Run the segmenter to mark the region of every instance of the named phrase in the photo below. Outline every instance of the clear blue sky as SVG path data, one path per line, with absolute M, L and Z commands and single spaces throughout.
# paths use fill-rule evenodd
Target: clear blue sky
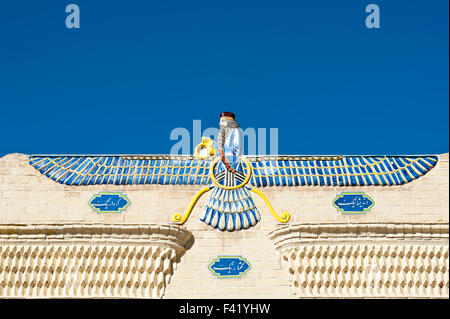
M 316 1 L 238 1 L 230 0 L 178 1 L 32 0 L 26 1 L 3 1 L 0 5 L 0 156 L 9 153 L 167 153 L 175 142 L 168 139 L 174 127 L 192 128 L 192 120 L 201 119 L 204 127 L 217 126 L 219 113 L 224 110 L 236 112 L 241 127 L 279 127 L 279 154 L 424 154 L 449 152 L 449 63 L 448 0 L 420 1 L 416 0 Z M 81 12 L 81 29 L 65 28 L 65 6 L 71 3 L 79 4 Z M 371 3 L 377 3 L 381 10 L 381 29 L 365 28 L 365 6 Z

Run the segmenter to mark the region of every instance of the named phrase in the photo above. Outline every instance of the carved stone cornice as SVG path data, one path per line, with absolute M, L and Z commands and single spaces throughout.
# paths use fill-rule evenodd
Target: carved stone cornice
M 193 237 L 192 233 L 186 229 L 177 225 L 164 223 L 144 224 L 91 224 L 62 223 L 58 224 L 12 224 L 4 225 L 0 224 L 0 244 L 5 243 L 20 242 L 35 243 L 44 241 L 50 243 L 77 243 L 86 242 L 99 244 L 112 243 L 122 243 L 151 244 L 164 245 L 173 248 L 178 252 L 182 252 L 190 247 Z

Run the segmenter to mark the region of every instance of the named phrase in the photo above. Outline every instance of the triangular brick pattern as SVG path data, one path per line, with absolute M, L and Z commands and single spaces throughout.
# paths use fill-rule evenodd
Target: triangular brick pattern
M 280 227 L 269 234 L 280 254 L 282 263 L 289 273 L 292 292 L 298 298 L 441 298 L 449 298 L 449 247 L 448 224 L 444 223 L 427 224 L 391 223 L 351 223 L 347 224 L 327 223 L 310 224 L 306 223 Z
M 0 247 L 0 296 L 7 297 L 78 297 L 89 298 L 93 297 L 154 298 L 161 298 L 172 276 L 176 264 L 175 259 L 175 249 L 155 246 L 145 246 L 103 245 L 99 246 L 79 245 L 53 245 L 49 246 L 41 245 L 35 246 L 9 245 Z
M 115 226 L 113 231 L 108 225 L 84 226 L 84 233 L 81 227 L 70 225 L 50 225 L 28 226 L 0 226 L 0 280 L 0 298 L 162 298 L 188 241 L 193 237 L 188 231 L 174 225 L 128 226 Z M 7 239 L 7 243 L 1 243 L 2 239 Z
M 176 254 L 174 249 L 152 246 L 98 245 L 94 246 L 86 245 L 8 245 L 0 247 L 0 297 L 85 297 L 89 298 L 93 297 L 154 298 L 162 297 L 174 271 Z
M 292 275 L 292 283 L 293 293 L 299 297 L 441 297 L 449 297 L 449 273 L 448 264 L 449 245 L 413 245 L 391 244 L 376 245 L 342 244 L 323 244 L 321 245 L 306 245 L 288 249 L 283 252 L 283 260 L 288 263 L 289 271 Z

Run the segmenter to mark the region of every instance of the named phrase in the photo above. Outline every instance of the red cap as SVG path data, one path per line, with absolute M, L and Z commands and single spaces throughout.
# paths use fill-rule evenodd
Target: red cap
M 234 121 L 235 119 L 235 114 L 231 112 L 223 112 L 220 114 L 220 118 L 225 117 L 229 117 L 233 119 Z

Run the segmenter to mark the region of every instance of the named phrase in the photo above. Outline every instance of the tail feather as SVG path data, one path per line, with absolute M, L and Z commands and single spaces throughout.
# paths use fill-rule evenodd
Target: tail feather
M 211 194 L 209 199 L 203 209 L 200 219 L 207 224 L 222 231 L 226 230 L 231 231 L 245 229 L 256 225 L 261 218 L 260 214 L 254 203 L 249 190 L 247 187 L 230 190 L 216 188 Z

